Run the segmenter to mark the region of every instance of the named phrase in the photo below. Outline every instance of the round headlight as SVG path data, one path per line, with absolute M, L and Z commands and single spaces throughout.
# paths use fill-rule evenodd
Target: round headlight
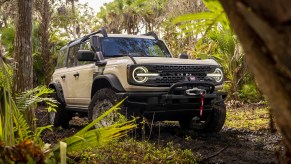
M 223 79 L 223 73 L 221 69 L 220 68 L 216 68 L 214 72 L 206 75 L 209 77 L 212 77 L 217 83 L 221 82 Z
M 148 77 L 144 76 L 138 76 L 138 74 L 144 74 L 148 73 L 148 69 L 144 67 L 137 67 L 133 70 L 132 74 L 133 80 L 138 83 L 145 83 L 148 79 Z

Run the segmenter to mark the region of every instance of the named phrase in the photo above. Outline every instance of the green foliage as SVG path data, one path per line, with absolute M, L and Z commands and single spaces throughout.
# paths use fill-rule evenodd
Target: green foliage
M 181 23 L 180 28 L 181 26 L 184 31 L 186 27 L 192 27 L 191 30 L 195 30 L 197 34 L 198 33 L 204 32 L 204 36 L 209 30 L 218 28 L 219 26 L 222 28 L 229 30 L 231 29 L 229 21 L 221 5 L 218 0 L 203 0 L 203 2 L 208 10 L 204 12 L 199 13 L 182 15 L 178 17 L 173 20 L 173 23 L 178 24 L 176 23 Z
M 241 108 L 237 109 L 231 108 L 227 110 L 227 118 L 225 123 L 225 127 L 230 128 L 241 129 L 258 131 L 256 130 L 264 130 L 269 129 L 269 120 L 270 122 L 269 113 L 270 111 L 268 107 L 264 107 L 256 108 L 258 107 L 253 108 L 251 107 L 247 107 L 245 108 Z
M 11 86 L 12 80 L 10 73 L 13 67 L 13 63 L 12 60 L 6 57 L 2 54 L 0 54 L 0 71 L 5 80 L 0 82 L 3 84 L 0 87 L 0 130 L 0 140 L 8 145 L 12 145 L 28 139 L 34 140 L 35 142 L 40 143 L 40 135 L 43 130 L 50 127 L 42 127 L 36 129 L 36 133 L 32 133 L 28 124 L 12 98 L 11 93 Z M 18 101 L 18 105 L 21 109 L 26 110 L 29 106 L 37 104 L 39 102 L 45 102 L 48 106 L 48 110 L 55 110 L 56 104 L 56 100 L 49 98 L 42 98 L 40 97 L 46 94 L 53 93 L 52 90 L 45 87 L 37 87 L 37 88 L 24 92 L 21 96 L 16 98 Z
M 97 147 L 84 149 L 82 153 L 72 153 L 71 155 L 75 156 L 79 156 L 81 158 L 80 163 L 93 163 L 98 160 L 101 163 L 160 163 L 198 163 L 201 158 L 199 154 L 192 153 L 191 150 L 186 149 L 186 151 L 178 147 L 180 146 L 175 146 L 171 143 L 169 143 L 165 146 L 161 147 L 155 144 L 153 144 L 147 141 L 138 141 L 130 139 L 126 139 L 122 141 L 118 140 L 114 140 L 105 145 L 101 145 Z
M 16 109 L 14 107 L 13 109 L 12 99 L 9 92 L 8 93 L 4 87 L 2 88 L 0 88 L 0 105 L 1 109 L 0 118 L 1 122 L 0 129 L 0 140 L 4 142 L 9 145 L 11 145 L 15 143 L 14 133 L 13 122 L 13 115 L 12 111 Z
M 1 88 L 0 91 L 0 106 L 2 110 L 1 109 L 0 117 L 1 121 L 0 128 L 0 140 L 4 142 L 5 144 L 12 145 L 20 142 L 26 139 L 31 139 L 33 136 L 26 121 L 23 117 L 22 113 L 18 110 L 16 105 L 13 100 L 9 91 L 8 92 L 5 88 Z
M 71 5 L 71 3 L 68 3 L 64 1 L 55 1 L 53 5 L 51 6 L 53 11 L 52 14 L 50 30 L 51 30 L 51 36 L 53 36 L 54 37 L 49 40 L 51 41 L 56 39 L 59 40 L 64 41 L 64 40 L 68 41 L 76 39 L 75 37 L 80 37 L 85 35 L 93 31 L 94 30 L 98 30 L 96 26 L 101 27 L 95 22 L 98 22 L 98 19 L 96 19 L 96 16 L 92 8 L 91 8 L 87 6 L 89 5 L 85 4 L 74 3 L 74 9 Z M 74 29 L 75 27 L 76 36 L 74 36 Z M 62 39 L 57 39 L 57 38 L 61 38 Z M 58 43 L 56 42 L 51 42 L 54 43 Z
M 24 92 L 16 97 L 16 101 L 18 109 L 21 110 L 27 110 L 29 107 L 34 106 L 34 108 L 37 108 L 37 104 L 41 102 L 43 102 L 45 103 L 47 107 L 46 108 L 49 112 L 52 111 L 56 112 L 57 102 L 56 100 L 52 98 L 48 98 L 47 95 L 54 93 L 54 90 L 45 86 L 39 86 L 37 87 L 32 89 Z
M 109 32 L 119 33 L 123 30 L 124 30 L 129 34 L 136 34 L 140 32 L 139 23 L 145 20 L 146 15 L 151 13 L 148 11 L 150 10 L 147 6 L 152 3 L 147 2 L 147 4 L 145 0 L 115 0 L 115 1 L 105 4 L 104 7 L 101 7 L 100 12 L 97 13 L 97 16 L 100 18 L 102 26 L 103 26 L 107 27 Z
M 124 99 L 110 109 L 105 112 L 100 116 L 78 132 L 74 135 L 68 138 L 64 139 L 63 143 L 64 142 L 67 143 L 67 148 L 69 152 L 79 152 L 86 148 L 90 148 L 105 144 L 112 140 L 117 139 L 121 137 L 126 136 L 129 131 L 130 131 L 137 126 L 134 123 L 135 120 L 128 121 L 123 123 L 117 122 L 110 126 L 100 128 L 96 129 L 91 129 L 95 126 L 94 125 L 98 123 L 104 118 L 111 113 L 119 109 L 118 107 L 123 103 L 125 99 Z M 56 157 L 60 156 L 60 152 L 61 148 L 59 144 L 54 148 L 53 152 L 54 152 Z M 60 157 L 63 158 L 65 157 Z
M 0 73 L 1 71 L 4 77 L 3 84 L 1 85 L 4 85 L 0 87 L 0 118 L 1 122 L 0 127 L 0 140 L 5 142 L 9 145 L 11 145 L 15 143 L 13 122 L 15 117 L 15 113 L 16 107 L 13 101 L 11 94 L 11 82 L 8 80 L 10 79 L 8 71 L 12 68 L 12 64 L 13 64 L 12 60 L 8 58 L 2 53 L 2 49 L 0 49 Z M 19 135 L 22 136 L 22 134 Z
M 193 49 L 189 51 L 194 58 L 200 58 L 204 59 L 211 58 L 215 58 L 222 66 L 224 70 L 226 83 L 224 90 L 227 90 L 230 99 L 242 99 L 254 97 L 251 101 L 258 101 L 261 97 L 259 92 L 255 92 L 257 91 L 254 80 L 249 72 L 243 59 L 244 53 L 233 30 L 232 29 L 225 13 L 223 9 L 218 0 L 204 0 L 203 2 L 208 10 L 200 13 L 182 15 L 174 19 L 173 22 L 177 24 L 180 29 L 181 27 L 181 33 L 187 33 L 192 30 L 200 38 Z M 246 86 L 252 86 L 252 88 L 248 87 L 243 88 L 244 84 Z
M 12 80 L 12 76 L 13 70 L 11 69 L 7 69 L 6 72 L 3 72 L 0 68 L 0 88 L 3 87 L 7 87 L 11 88 L 12 82 L 11 84 Z M 8 85 L 7 83 L 8 81 Z M 6 86 L 7 85 L 9 86 Z
M 262 98 L 260 93 L 258 93 L 258 90 L 256 86 L 254 85 L 256 84 L 245 84 L 239 92 L 239 96 L 241 99 L 242 100 L 249 103 L 260 102 L 258 101 L 262 100 Z
M 27 122 L 24 118 L 22 113 L 19 110 L 13 100 L 10 93 L 4 88 L 0 88 L 0 104 L 2 111 L 1 109 L 0 118 L 0 140 L 4 142 L 5 144 L 12 145 L 28 139 L 32 140 L 39 144 L 43 143 L 42 142 L 40 138 L 41 133 L 46 129 L 50 129 L 51 127 L 52 126 L 40 127 L 37 128 L 35 133 L 31 133 L 30 127 Z M 50 100 L 48 102 L 53 104 L 50 105 L 55 105 Z M 34 101 L 29 101 L 28 105 L 29 104 Z M 36 101 L 43 102 L 38 99 L 39 100 Z
M 41 57 L 40 32 L 40 24 L 38 20 L 33 21 L 32 37 L 33 61 L 34 81 L 35 85 L 43 85 L 44 83 L 44 77 L 43 62 Z M 0 29 L 2 46 L 4 47 L 7 52 L 7 56 L 11 57 L 14 50 L 14 45 L 15 27 L 13 25 Z M 68 42 L 60 37 L 56 37 L 54 32 L 51 36 L 50 41 L 55 45 L 51 47 L 52 57 L 54 60 L 56 57 L 56 52 Z M 3 74 L 0 70 L 0 84 L 1 86 Z M 9 71 L 9 74 L 12 75 L 12 71 Z
M 0 41 L 1 41 L 2 44 L 5 48 L 7 52 L 8 50 L 8 56 L 12 56 L 12 54 L 14 50 L 14 43 L 15 31 L 15 27 L 11 25 L 11 26 L 4 28 L 0 29 L 1 37 Z

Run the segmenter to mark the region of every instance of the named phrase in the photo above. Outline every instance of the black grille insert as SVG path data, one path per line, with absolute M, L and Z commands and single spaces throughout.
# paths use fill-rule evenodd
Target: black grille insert
M 160 75 L 161 76 L 153 81 L 157 84 L 171 85 L 174 83 L 176 83 L 182 81 L 185 77 L 190 76 L 194 76 L 198 79 L 201 80 L 205 78 L 207 74 L 207 72 L 210 72 L 212 68 L 211 66 L 191 65 L 165 65 L 159 66 L 161 65 L 155 65 L 157 66 L 153 66 L 153 70 L 154 70 L 160 74 Z

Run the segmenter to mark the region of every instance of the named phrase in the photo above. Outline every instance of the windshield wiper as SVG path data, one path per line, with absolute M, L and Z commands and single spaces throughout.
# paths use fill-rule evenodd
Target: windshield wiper
M 121 54 L 123 55 L 119 55 L 109 56 L 112 57 L 122 57 L 126 56 L 130 58 L 134 64 L 137 64 L 136 60 L 133 58 L 134 57 L 128 54 Z

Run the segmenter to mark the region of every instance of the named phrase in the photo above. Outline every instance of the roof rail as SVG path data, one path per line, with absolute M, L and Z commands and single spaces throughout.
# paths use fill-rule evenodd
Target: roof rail
M 103 35 L 104 37 L 108 37 L 108 35 L 106 29 L 103 27 L 102 27 L 97 31 L 84 36 L 80 39 L 80 42 L 82 42 L 86 40 L 91 36 L 96 34 L 100 34 L 99 33 Z M 75 40 L 73 40 L 68 43 L 69 46 L 72 42 L 73 42 L 77 40 L 79 39 L 77 39 Z
M 80 40 L 83 41 L 89 38 L 90 36 L 100 33 L 104 36 L 102 37 L 108 37 L 108 35 L 106 29 L 103 27 L 101 27 L 100 30 L 97 31 L 89 34 L 85 36 Z
M 151 36 L 155 38 L 156 40 L 160 40 L 159 39 L 156 33 L 152 31 L 145 34 L 143 34 L 141 35 L 147 36 Z

